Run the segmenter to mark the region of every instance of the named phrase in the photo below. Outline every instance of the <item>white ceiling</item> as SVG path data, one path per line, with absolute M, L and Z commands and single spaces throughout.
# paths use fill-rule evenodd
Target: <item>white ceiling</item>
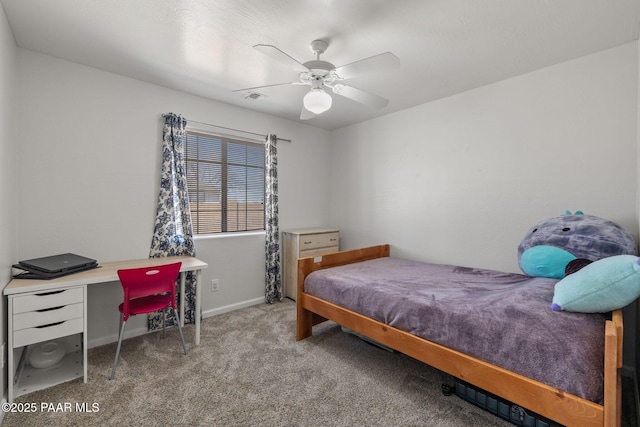
M 302 63 L 314 58 L 308 44 L 315 39 L 323 39 L 331 44 L 322 59 L 339 66 L 384 52 L 393 52 L 400 60 L 402 68 L 351 79 L 348 83 L 357 88 L 388 98 L 390 102 L 384 109 L 377 110 L 335 95 L 332 109 L 306 122 L 313 126 L 333 129 L 410 107 L 638 39 L 640 18 L 640 0 L 202 0 L 1 0 L 18 46 L 27 49 L 130 77 L 293 120 L 299 120 L 302 102 L 307 86 L 283 86 L 258 90 L 268 98 L 256 101 L 247 100 L 232 90 L 299 80 L 296 72 L 251 47 L 257 44 L 273 44 Z

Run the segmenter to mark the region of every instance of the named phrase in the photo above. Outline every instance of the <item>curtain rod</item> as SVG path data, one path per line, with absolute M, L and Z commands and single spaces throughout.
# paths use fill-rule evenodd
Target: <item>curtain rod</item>
M 234 131 L 252 135 L 259 136 L 265 138 L 268 136 L 261 134 L 247 131 L 231 128 L 212 124 L 200 122 L 198 121 L 187 119 L 187 122 L 195 123 L 197 124 L 214 127 L 222 129 Z M 292 141 L 290 139 L 286 139 L 277 137 L 277 140 L 291 143 Z

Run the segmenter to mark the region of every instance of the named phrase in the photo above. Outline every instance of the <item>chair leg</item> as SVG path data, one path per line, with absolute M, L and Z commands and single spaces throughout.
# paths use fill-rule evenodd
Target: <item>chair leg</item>
M 166 309 L 163 309 L 162 311 L 163 329 L 163 339 L 166 338 Z
M 173 309 L 176 321 L 179 331 L 180 336 L 182 343 L 185 356 L 186 354 L 187 356 L 187 351 L 185 342 L 182 329 L 178 315 L 177 310 L 175 309 Z
M 123 321 L 121 316 L 121 327 L 119 335 L 118 343 L 114 362 L 111 375 L 109 380 L 113 380 L 115 377 L 115 373 L 120 353 L 124 332 L 126 324 L 126 321 Z

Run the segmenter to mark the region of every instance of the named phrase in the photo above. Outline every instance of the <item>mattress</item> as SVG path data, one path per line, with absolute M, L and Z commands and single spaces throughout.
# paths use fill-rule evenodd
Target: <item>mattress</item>
M 560 312 L 550 310 L 556 280 L 490 270 L 428 263 L 389 257 L 367 261 L 316 271 L 306 278 L 304 286 L 305 292 L 404 331 L 528 377 L 553 387 L 600 404 L 603 397 L 604 315 Z

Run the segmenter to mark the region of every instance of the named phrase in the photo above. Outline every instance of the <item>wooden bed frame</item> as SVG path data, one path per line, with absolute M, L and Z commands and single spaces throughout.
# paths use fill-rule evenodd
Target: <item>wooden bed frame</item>
M 566 426 L 586 426 L 619 427 L 621 420 L 621 381 L 623 326 L 621 310 L 613 311 L 611 320 L 606 321 L 605 334 L 604 377 L 604 405 L 600 405 L 467 355 L 408 333 L 303 292 L 304 279 L 313 271 L 377 258 L 389 256 L 389 244 L 335 253 L 316 257 L 298 259 L 297 310 L 296 341 L 312 336 L 312 326 L 326 320 L 330 320 L 433 367 Z

